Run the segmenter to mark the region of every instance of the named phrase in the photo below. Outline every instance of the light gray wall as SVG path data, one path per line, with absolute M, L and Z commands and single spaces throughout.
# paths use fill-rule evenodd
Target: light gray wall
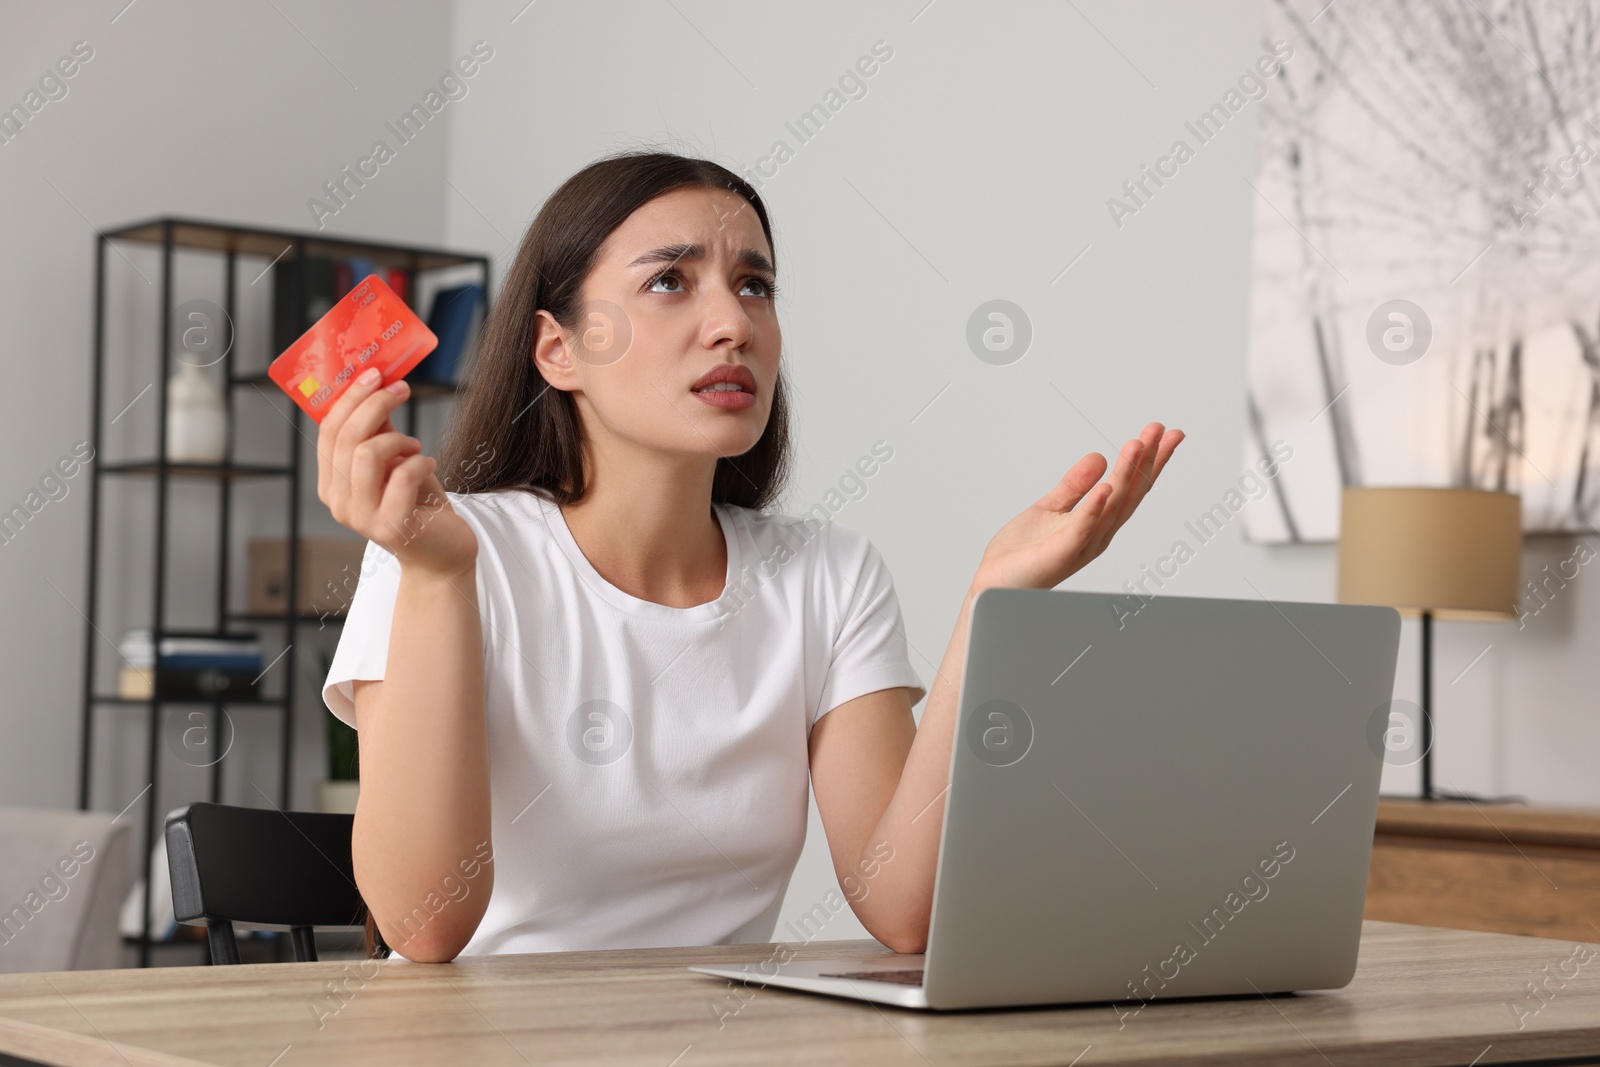
M 1087 450 L 1107 451 L 1156 418 L 1190 435 L 1157 490 L 1108 552 L 1067 586 L 1115 590 L 1158 557 L 1247 470 L 1242 403 L 1253 140 L 1243 114 L 1119 230 L 1104 201 L 1181 136 L 1183 123 L 1216 100 L 1260 54 L 1255 1 L 972 5 L 954 0 L 786 5 L 489 0 L 327 7 L 298 0 L 228 9 L 114 1 L 87 9 L 10 12 L 0 43 L 0 101 L 10 102 L 79 38 L 97 54 L 15 143 L 0 148 L 0 190 L 17 210 L 0 213 L 0 305 L 12 382 L 36 366 L 0 428 L 0 502 L 18 501 L 52 461 L 87 435 L 93 229 L 165 212 L 307 229 L 306 201 L 479 38 L 496 50 L 469 90 L 327 225 L 330 232 L 450 245 L 505 257 L 545 197 L 571 172 L 612 149 L 650 142 L 750 167 L 780 138 L 797 150 L 762 186 L 776 227 L 787 357 L 797 391 L 802 464 L 789 504 L 808 507 L 880 438 L 896 453 L 837 520 L 869 533 L 894 570 L 917 668 L 930 681 L 964 587 L 989 535 Z M 1555 803 L 1600 804 L 1593 768 L 1600 744 L 1594 706 L 1600 592 L 1586 572 L 1528 624 L 1441 624 L 1436 645 L 1440 780 L 1449 786 Z M 75 788 L 87 496 L 82 476 L 0 555 L 6 618 L 0 665 L 6 684 L 0 803 L 70 806 Z M 1243 544 L 1238 520 L 1166 585 L 1178 594 L 1331 600 L 1335 578 L 1331 546 L 1273 549 Z M 965 346 L 967 315 L 993 297 L 1021 304 L 1036 331 L 1030 353 L 1010 367 L 981 364 Z M 148 570 L 147 514 L 129 497 L 122 507 L 109 639 L 147 620 L 137 575 Z M 786 128 L 880 39 L 895 53 L 809 144 Z M 106 727 L 101 759 L 124 767 L 101 778 L 96 805 L 113 810 L 142 789 L 142 733 Z M 296 770 L 302 807 L 320 770 L 320 709 L 307 656 Z M 272 731 L 243 727 L 234 801 L 255 802 L 251 779 L 273 794 Z M 816 821 L 784 917 L 809 909 L 833 882 Z M 181 553 L 208 550 L 208 503 L 194 492 Z M 130 310 L 150 292 L 115 256 L 114 298 Z M 1525 573 L 1571 555 L 1570 539 L 1530 541 Z M 125 309 L 117 336 L 153 348 L 155 319 Z M 1407 626 L 1396 695 L 1416 697 L 1415 628 Z M 150 393 L 117 425 L 154 440 Z M 264 357 L 264 324 L 247 312 L 242 328 Z M 311 532 L 335 529 L 308 490 Z M 857 936 L 861 928 L 844 912 L 823 936 Z M 1414 789 L 1415 771 L 1386 774 L 1387 791 Z M 197 577 L 188 608 L 204 609 L 211 592 Z M 146 383 L 129 371 L 117 394 L 130 398 Z M 255 512 L 270 525 L 275 503 L 263 493 Z

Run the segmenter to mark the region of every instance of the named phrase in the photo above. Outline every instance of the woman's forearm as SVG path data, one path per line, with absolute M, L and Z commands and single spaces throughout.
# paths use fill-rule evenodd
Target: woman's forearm
M 853 873 L 860 900 L 851 900 L 855 914 L 878 940 L 898 952 L 922 952 L 926 945 L 956 723 L 959 682 L 962 678 L 972 604 L 978 591 L 968 590 L 930 690 L 924 710 L 893 796 L 863 848 Z
M 486 909 L 492 883 L 489 768 L 483 649 L 474 567 L 447 576 L 402 568 L 394 607 L 384 680 L 357 686 L 361 790 L 353 830 L 353 862 L 359 888 L 387 943 L 407 959 L 433 961 L 452 959 L 470 939 Z

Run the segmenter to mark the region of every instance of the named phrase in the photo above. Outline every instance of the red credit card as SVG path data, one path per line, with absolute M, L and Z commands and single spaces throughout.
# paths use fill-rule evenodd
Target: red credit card
M 437 344 L 437 338 L 376 273 L 361 281 L 271 364 L 267 374 L 319 425 L 330 407 L 364 369 L 372 365 L 382 372 L 382 386 L 404 378 Z

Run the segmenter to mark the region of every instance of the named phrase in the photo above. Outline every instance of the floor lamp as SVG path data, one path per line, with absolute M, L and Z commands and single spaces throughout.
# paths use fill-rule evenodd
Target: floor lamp
M 1338 601 L 1345 603 L 1376 604 L 1396 608 L 1404 616 L 1421 618 L 1421 796 L 1423 800 L 1452 799 L 1433 789 L 1431 762 L 1432 732 L 1432 624 L 1434 619 L 1499 621 L 1516 618 L 1521 557 L 1521 504 L 1517 494 L 1466 488 L 1345 487 L 1342 494 L 1338 565 Z

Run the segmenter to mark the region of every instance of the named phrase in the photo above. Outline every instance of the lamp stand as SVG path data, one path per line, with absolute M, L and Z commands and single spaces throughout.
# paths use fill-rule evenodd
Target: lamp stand
M 1421 614 L 1421 672 L 1420 685 L 1421 707 L 1421 738 L 1422 746 L 1420 799 L 1426 802 L 1451 801 L 1482 803 L 1526 802 L 1526 798 L 1515 796 L 1490 797 L 1474 794 L 1434 790 L 1431 762 L 1431 751 L 1433 738 L 1432 715 L 1432 651 L 1433 617 L 1431 612 L 1424 610 Z
M 1420 683 L 1421 705 L 1421 741 L 1423 749 L 1421 761 L 1421 799 L 1425 801 L 1437 800 L 1432 784 L 1431 756 L 1432 736 L 1431 708 L 1432 700 L 1431 669 L 1432 613 L 1424 609 L 1421 615 L 1421 670 Z

